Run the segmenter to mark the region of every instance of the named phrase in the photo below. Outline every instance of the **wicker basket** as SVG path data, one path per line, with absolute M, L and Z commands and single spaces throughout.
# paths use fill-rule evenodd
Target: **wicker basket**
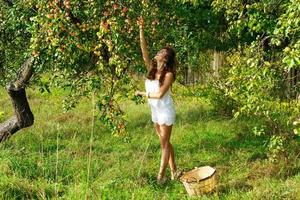
M 197 168 L 185 173 L 180 179 L 181 181 L 184 185 L 187 191 L 190 196 L 198 196 L 205 193 L 211 192 L 215 187 L 217 183 L 216 174 L 216 170 L 213 168 L 209 166 L 206 166 Z

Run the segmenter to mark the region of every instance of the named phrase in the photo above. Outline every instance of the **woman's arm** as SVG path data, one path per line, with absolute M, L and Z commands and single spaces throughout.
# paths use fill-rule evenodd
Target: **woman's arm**
M 142 17 L 139 17 L 138 20 L 139 29 L 140 37 L 140 42 L 143 58 L 144 61 L 148 71 L 150 70 L 150 62 L 149 53 L 147 47 L 147 45 L 144 34 L 144 22 Z
M 145 96 L 149 98 L 156 99 L 161 99 L 168 90 L 173 82 L 174 80 L 174 78 L 173 73 L 167 73 L 165 76 L 165 78 L 162 86 L 160 87 L 159 92 L 153 92 L 149 93 L 137 91 L 136 94 L 136 95 Z

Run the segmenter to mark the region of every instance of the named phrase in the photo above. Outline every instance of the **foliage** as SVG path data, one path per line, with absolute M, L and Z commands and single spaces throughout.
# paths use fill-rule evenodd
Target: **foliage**
M 224 95 L 234 100 L 238 106 L 234 113 L 235 117 L 244 116 L 255 117 L 265 121 L 266 127 L 262 129 L 259 127 L 254 127 L 255 134 L 266 134 L 271 135 L 269 145 L 270 159 L 275 160 L 276 155 L 285 150 L 284 144 L 292 139 L 293 129 L 292 123 L 299 113 L 299 105 L 296 99 L 287 97 L 295 97 L 298 90 L 299 84 L 297 83 L 291 87 L 289 86 L 292 82 L 288 78 L 291 69 L 299 69 L 299 54 L 297 53 L 299 49 L 299 26 L 296 24 L 300 21 L 299 1 L 278 1 L 274 0 L 256 1 L 232 1 L 214 0 L 213 5 L 216 12 L 223 12 L 229 26 L 225 33 L 229 35 L 236 34 L 239 39 L 239 44 L 236 49 L 232 49 L 227 52 L 227 57 L 224 69 L 225 73 L 218 81 L 222 87 L 214 87 L 219 91 L 224 91 Z M 291 80 L 297 80 L 295 76 Z
M 284 46 L 284 54 L 283 63 L 286 64 L 286 69 L 298 68 L 299 70 L 300 64 L 300 43 L 299 39 L 300 31 L 299 25 L 300 21 L 300 9 L 299 5 L 300 1 L 298 0 L 291 0 L 285 5 L 286 7 L 286 11 L 279 17 L 278 22 L 274 31 L 274 37 L 272 41 L 274 43 L 279 46 Z M 286 43 L 288 44 L 283 44 L 281 43 Z
M 13 78 L 16 72 L 19 67 L 24 61 L 28 52 L 28 48 L 30 41 L 31 36 L 27 26 L 30 24 L 29 18 L 34 15 L 34 11 L 28 8 L 28 5 L 24 4 L 23 5 L 21 1 L 17 6 L 13 6 L 2 0 L 0 3 L 0 85 L 3 85 Z
M 2 111 L 0 111 L 0 123 L 2 121 L 5 113 Z
M 204 85 L 200 84 L 198 84 L 192 89 L 191 94 L 193 96 L 197 96 L 195 97 L 202 98 L 207 99 L 207 100 L 212 106 L 212 110 L 216 113 L 220 115 L 225 116 L 232 117 L 235 110 L 238 106 L 236 101 L 231 97 L 227 94 L 225 90 L 226 88 L 221 85 L 218 85 L 219 81 L 214 81 L 210 80 L 210 82 Z
M 293 130 L 296 135 L 300 135 L 300 119 L 297 119 L 293 122 L 294 128 Z
M 50 87 L 61 87 L 70 92 L 69 96 L 63 101 L 65 110 L 73 108 L 81 97 L 88 96 L 96 93 L 98 108 L 103 119 L 114 128 L 122 127 L 125 122 L 118 105 L 118 101 L 123 98 L 137 99 L 133 95 L 137 85 L 132 75 L 138 73 L 145 73 L 140 53 L 138 32 L 138 28 L 135 21 L 141 14 L 145 19 L 145 31 L 151 55 L 153 55 L 162 47 L 167 44 L 171 44 L 178 52 L 179 60 L 183 63 L 188 63 L 188 65 L 180 65 L 179 72 L 184 67 L 193 67 L 198 66 L 198 56 L 201 50 L 213 48 L 225 49 L 229 47 L 218 33 L 220 27 L 223 23 L 222 15 L 213 13 L 209 1 L 194 6 L 190 4 L 177 1 L 163 1 L 159 0 L 153 1 L 99 1 L 89 0 L 85 1 L 55 0 L 47 1 L 28 0 L 24 1 L 1 1 L 1 14 L 0 19 L 2 25 L 0 29 L 1 42 L 0 46 L 1 68 L 2 85 L 12 79 L 17 69 L 27 56 L 33 55 L 36 59 L 34 79 L 32 85 L 38 86 L 42 92 L 51 92 Z M 118 113 L 113 117 L 114 113 Z

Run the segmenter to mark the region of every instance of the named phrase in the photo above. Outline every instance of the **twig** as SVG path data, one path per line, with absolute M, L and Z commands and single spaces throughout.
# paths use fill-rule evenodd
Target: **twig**
M 57 127 L 57 131 L 56 146 L 56 158 L 55 173 L 55 190 L 56 200 L 58 197 L 58 192 L 57 188 L 58 180 L 58 163 L 59 155 L 58 150 L 59 150 L 58 146 L 59 142 L 59 134 L 58 136 L 60 129 L 59 123 Z
M 138 172 L 138 177 L 140 177 L 141 170 L 142 166 L 144 160 L 150 144 L 151 139 L 150 141 L 149 139 L 149 142 L 144 152 L 143 157 L 142 157 L 140 166 Z
M 92 148 L 93 138 L 95 123 L 95 93 L 93 93 L 92 98 L 92 112 L 93 116 L 92 121 L 92 129 L 90 137 L 90 141 L 89 154 L 87 170 L 87 177 L 86 194 L 85 199 L 88 199 L 88 192 L 89 184 L 90 170 L 92 155 Z

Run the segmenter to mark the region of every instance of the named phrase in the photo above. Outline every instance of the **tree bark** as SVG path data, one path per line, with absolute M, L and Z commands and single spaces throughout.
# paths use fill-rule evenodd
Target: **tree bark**
M 33 57 L 27 59 L 20 69 L 17 77 L 16 81 L 10 83 L 5 87 L 10 97 L 14 110 L 14 116 L 5 122 L 0 124 L 0 142 L 4 141 L 11 137 L 16 132 L 26 127 L 33 125 L 34 121 L 34 117 L 30 109 L 29 103 L 28 103 L 25 89 L 26 85 L 32 76 L 33 72 Z

